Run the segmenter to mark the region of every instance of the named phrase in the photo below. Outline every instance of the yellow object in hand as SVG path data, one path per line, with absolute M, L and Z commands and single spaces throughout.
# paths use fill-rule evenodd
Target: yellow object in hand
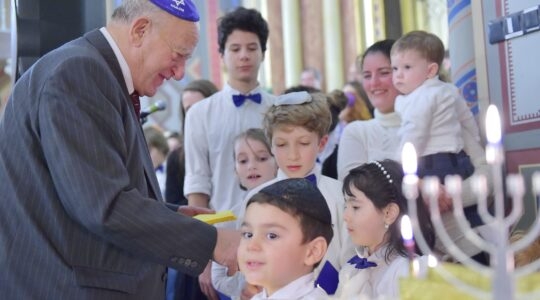
M 222 222 L 231 221 L 236 220 L 236 218 L 232 211 L 228 210 L 223 211 L 213 214 L 200 214 L 193 217 L 208 224 L 214 224 Z

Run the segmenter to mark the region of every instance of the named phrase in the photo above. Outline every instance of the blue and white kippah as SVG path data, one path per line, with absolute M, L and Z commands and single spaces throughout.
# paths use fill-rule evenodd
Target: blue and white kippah
M 175 16 L 181 19 L 188 21 L 195 22 L 199 21 L 199 15 L 196 7 L 191 0 L 149 0 L 154 4 L 162 9 Z
M 275 106 L 286 105 L 296 105 L 304 103 L 307 103 L 312 101 L 312 97 L 309 93 L 304 91 L 299 91 L 301 92 L 293 92 L 285 94 L 278 96 L 274 104 Z

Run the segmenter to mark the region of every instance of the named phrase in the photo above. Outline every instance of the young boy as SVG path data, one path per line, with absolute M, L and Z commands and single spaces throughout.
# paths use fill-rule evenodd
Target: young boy
M 324 290 L 314 284 L 315 277 L 313 271 L 325 254 L 333 235 L 332 218 L 325 199 L 319 190 L 308 180 L 301 178 L 294 178 L 278 181 L 264 188 L 248 200 L 246 211 L 241 227 L 242 238 L 238 250 L 238 260 L 240 269 L 250 284 L 261 286 L 264 290 L 250 299 L 327 299 L 327 295 Z
M 321 174 L 320 166 L 316 162 L 318 153 L 323 150 L 328 139 L 328 131 L 331 121 L 331 115 L 325 95 L 320 93 L 295 92 L 282 95 L 277 98 L 275 105 L 271 107 L 264 117 L 264 129 L 271 143 L 272 150 L 278 166 L 277 178 L 256 188 L 249 193 L 247 199 L 254 194 L 264 186 L 288 178 L 306 178 L 317 186 L 326 200 L 331 213 L 334 232 L 334 237 L 323 261 L 315 271 L 318 276 L 317 283 L 329 294 L 333 294 L 337 286 L 339 269 L 354 252 L 354 248 L 347 234 L 343 221 L 344 197 L 342 193 L 342 186 L 339 181 Z M 305 205 L 310 206 L 310 202 L 306 201 Z
M 232 209 L 236 203 L 243 200 L 246 192 L 241 189 L 238 179 L 234 174 L 233 147 L 235 137 L 249 128 L 260 128 L 263 115 L 273 103 L 274 97 L 262 89 L 257 79 L 260 66 L 264 58 L 269 32 L 267 23 L 257 10 L 239 7 L 221 18 L 218 25 L 218 41 L 220 54 L 228 73 L 227 83 L 221 91 L 193 105 L 187 115 L 185 125 L 185 154 L 186 170 L 184 192 L 190 205 L 210 207 L 217 211 Z M 211 290 L 210 267 L 200 277 L 200 282 L 205 282 L 206 290 Z M 228 222 L 222 224 L 228 227 Z
M 479 133 L 475 120 L 455 86 L 440 80 L 438 75 L 444 56 L 444 46 L 441 40 L 433 34 L 422 31 L 412 31 L 396 41 L 391 50 L 391 62 L 393 70 L 393 84 L 403 95 L 396 97 L 395 110 L 401 115 L 402 123 L 399 133 L 401 137 L 401 150 L 406 142 L 412 142 L 416 149 L 419 158 L 418 167 L 418 175 L 422 177 L 427 175 L 438 176 L 442 182 L 447 174 L 458 174 L 465 179 L 473 173 L 474 168 L 468 156 L 463 150 L 465 143 L 471 143 L 479 141 Z

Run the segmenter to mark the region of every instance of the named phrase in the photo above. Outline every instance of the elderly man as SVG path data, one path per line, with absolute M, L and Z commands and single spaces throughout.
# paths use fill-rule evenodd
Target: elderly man
M 0 125 L 0 295 L 5 299 L 163 299 L 166 265 L 192 275 L 201 273 L 211 258 L 236 270 L 236 250 L 240 235 L 234 230 L 220 230 L 178 212 L 190 215 L 209 210 L 190 208 L 166 207 L 161 196 L 139 121 L 139 95 L 153 96 L 164 81 L 173 78 L 179 81 L 184 75 L 185 64 L 198 42 L 198 14 L 192 1 L 150 0 L 126 0 L 115 11 L 108 27 L 93 31 L 55 50 L 41 58 L 16 84 Z

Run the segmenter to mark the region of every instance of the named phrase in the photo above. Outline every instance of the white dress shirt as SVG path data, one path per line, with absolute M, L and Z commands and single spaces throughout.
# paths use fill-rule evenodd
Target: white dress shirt
M 274 300 L 296 300 L 294 299 L 303 300 L 315 300 L 328 299 L 328 296 L 323 289 L 314 286 L 314 278 L 315 278 L 313 273 L 310 273 L 298 278 L 280 289 L 276 291 L 270 296 L 268 296 L 266 291 L 264 290 L 260 293 L 252 297 L 251 300 L 261 300 L 265 299 Z
M 263 101 L 259 104 L 247 99 L 244 104 L 239 107 L 235 106 L 231 97 L 241 93 L 226 85 L 221 91 L 193 105 L 186 117 L 184 137 L 185 157 L 186 170 L 184 188 L 184 194 L 202 193 L 210 196 L 209 206 L 217 211 L 227 210 L 237 207 L 237 203 L 242 201 L 245 195 L 245 191 L 241 190 L 238 178 L 235 174 L 233 153 L 235 137 L 250 128 L 262 128 L 263 115 L 274 102 L 276 97 L 257 87 L 248 94 L 260 93 Z M 232 211 L 238 216 L 239 211 Z
M 399 299 L 399 278 L 409 276 L 409 262 L 408 258 L 396 255 L 391 256 L 387 263 L 385 256 L 386 247 L 382 247 L 368 257 L 366 250 L 360 257 L 367 257 L 368 261 L 376 263 L 378 266 L 362 269 L 358 269 L 352 264 L 345 265 L 340 272 L 340 282 L 334 299 Z M 422 256 L 417 258 L 426 261 L 427 257 Z

